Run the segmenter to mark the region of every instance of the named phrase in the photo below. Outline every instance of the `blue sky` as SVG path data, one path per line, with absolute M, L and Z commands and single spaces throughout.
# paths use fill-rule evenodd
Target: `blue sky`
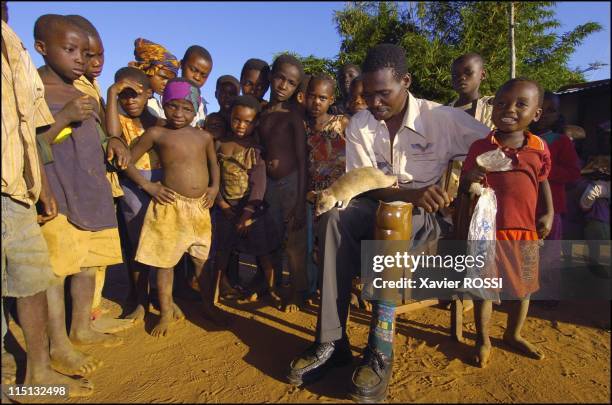
M 47 13 L 64 14 L 79 14 L 89 19 L 97 28 L 101 35 L 105 48 L 106 63 L 99 83 L 104 91 L 112 82 L 114 72 L 133 59 L 133 43 L 136 38 L 141 37 L 163 44 L 180 59 L 188 46 L 196 44 L 206 47 L 213 56 L 213 71 L 203 90 L 203 95 L 209 103 L 209 112 L 216 111 L 218 106 L 214 97 L 214 88 L 216 80 L 220 75 L 231 74 L 238 77 L 243 64 L 248 58 L 255 57 L 270 61 L 274 54 L 288 49 L 303 55 L 313 54 L 320 57 L 335 57 L 339 50 L 340 39 L 333 21 L 334 10 L 342 10 L 345 2 L 120 2 L 9 2 L 9 25 L 17 32 L 32 55 L 36 66 L 42 65 L 43 61 L 33 48 L 33 25 L 39 16 Z M 570 66 L 587 67 L 589 62 L 598 61 L 610 64 L 610 2 L 560 2 L 556 4 L 557 17 L 562 25 L 558 31 L 565 32 L 586 21 L 599 22 L 605 29 L 593 35 L 579 48 L 570 61 Z M 599 70 L 585 73 L 588 80 L 610 79 L 610 65 Z

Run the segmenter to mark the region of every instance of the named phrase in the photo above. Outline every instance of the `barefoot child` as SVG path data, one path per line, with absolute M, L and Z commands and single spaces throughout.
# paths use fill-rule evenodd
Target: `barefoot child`
M 160 123 L 160 119 L 152 115 L 147 107 L 147 100 L 153 95 L 149 79 L 143 71 L 133 67 L 125 67 L 118 70 L 115 74 L 115 82 L 108 90 L 108 108 L 106 116 L 108 135 L 120 137 L 133 149 L 145 130 Z M 150 196 L 122 173 L 120 182 L 124 195 L 119 202 L 119 212 L 123 217 L 126 229 L 127 237 L 123 242 L 126 248 L 125 255 L 130 276 L 131 286 L 128 299 L 129 305 L 127 319 L 143 320 L 149 304 L 148 289 L 148 267 L 136 262 L 134 258 L 139 239 L 144 217 L 151 199 Z M 161 164 L 155 150 L 150 150 L 134 163 L 141 176 L 153 182 L 161 181 L 162 176 Z
M 258 133 L 265 152 L 264 158 L 267 164 L 267 182 L 265 199 L 275 220 L 275 225 L 282 240 L 286 240 L 286 251 L 292 283 L 292 295 L 289 302 L 285 307 L 286 312 L 298 310 L 303 301 L 307 286 L 307 278 L 305 266 L 306 244 L 305 220 L 306 212 L 306 181 L 305 152 L 306 146 L 304 125 L 299 113 L 295 111 L 291 99 L 304 76 L 302 64 L 293 56 L 285 54 L 276 58 L 271 68 L 271 99 L 267 108 L 260 117 Z M 277 260 L 274 268 L 281 268 Z
M 277 248 L 279 236 L 276 232 L 272 219 L 263 204 L 266 185 L 266 171 L 265 162 L 261 159 L 260 149 L 252 135 L 260 108 L 259 101 L 252 96 L 239 96 L 234 99 L 231 110 L 231 129 L 228 135 L 219 143 L 218 158 L 221 174 L 221 187 L 216 202 L 217 209 L 214 236 L 217 249 L 215 261 L 217 277 L 224 273 L 228 265 L 230 253 L 235 250 L 256 256 L 264 271 L 268 289 L 263 294 L 271 298 L 273 305 L 280 306 L 280 298 L 274 288 L 274 271 L 271 254 Z
M 311 79 L 306 92 L 305 103 L 307 116 L 306 125 L 306 136 L 308 159 L 308 192 L 317 192 L 327 188 L 346 171 L 345 151 L 345 130 L 349 121 L 348 117 L 341 115 L 332 115 L 327 112 L 333 103 L 336 84 L 335 80 L 327 75 L 315 75 Z M 317 245 L 314 239 L 314 229 L 316 229 L 313 210 L 313 206 L 310 202 L 307 206 L 308 223 L 308 251 L 306 256 L 308 268 L 308 289 L 307 293 L 309 297 L 316 294 L 318 279 L 318 270 L 316 264 L 312 261 L 313 247 Z
M 497 200 L 496 229 L 496 264 L 498 273 L 503 279 L 504 292 L 511 299 L 507 325 L 504 337 L 505 342 L 532 357 L 542 359 L 544 354 L 521 336 L 521 330 L 527 316 L 531 294 L 538 290 L 537 245 L 534 241 L 545 238 L 551 229 L 553 214 L 552 198 L 547 178 L 551 166 L 550 155 L 545 142 L 528 131 L 529 124 L 540 119 L 543 91 L 538 83 L 527 79 L 512 79 L 500 87 L 494 99 L 492 119 L 496 129 L 484 139 L 473 142 L 463 167 L 461 189 L 465 192 L 471 183 L 485 181 L 495 192 Z M 476 351 L 476 362 L 481 367 L 486 367 L 490 356 L 491 346 L 489 336 L 489 325 L 492 309 L 492 300 L 488 299 L 474 301 L 475 319 L 477 332 Z M 487 173 L 476 164 L 476 158 L 483 152 L 499 149 L 512 159 L 513 168 L 509 171 Z M 536 206 L 539 198 L 543 199 L 546 209 L 543 216 L 536 218 Z
M 132 151 L 132 161 L 126 171 L 126 175 L 153 198 L 153 203 L 148 207 L 140 237 L 135 261 L 157 268 L 157 284 L 161 313 L 161 318 L 151 332 L 152 336 L 166 336 L 172 323 L 183 318 L 182 312 L 173 301 L 172 292 L 174 268 L 185 252 L 189 253 L 197 272 L 201 273 L 208 257 L 211 240 L 211 226 L 209 208 L 213 205 L 219 186 L 219 172 L 212 137 L 208 132 L 199 130 L 190 126 L 201 101 L 198 87 L 191 82 L 181 78 L 168 81 L 162 98 L 167 122 L 165 126 L 155 126 L 146 130 Z M 154 148 L 158 153 L 163 171 L 162 182 L 152 182 L 143 177 L 134 165 L 145 153 Z M 210 291 L 210 284 L 201 279 L 205 314 L 210 317 L 215 317 L 215 310 L 204 286 Z
M 201 89 L 205 84 L 211 72 L 213 65 L 212 57 L 207 49 L 197 45 L 192 45 L 187 50 L 181 61 L 181 76 L 193 82 Z M 192 121 L 191 126 L 202 128 L 204 124 L 207 115 L 206 106 L 206 102 L 203 98 L 193 122 Z
M 268 103 L 264 98 L 265 93 L 268 91 L 270 83 L 269 78 L 270 68 L 267 62 L 260 59 L 250 58 L 244 65 L 241 71 L 240 80 L 241 89 L 243 95 L 252 95 L 258 100 L 262 109 L 265 108 Z
M 213 113 L 208 116 L 204 125 L 207 130 L 210 130 L 216 141 L 222 138 L 229 132 L 230 124 L 230 120 L 231 106 L 234 98 L 240 94 L 240 83 L 236 78 L 230 75 L 223 75 L 217 79 L 216 85 L 215 96 L 218 102 L 220 108 L 218 112 Z
M 177 76 L 178 70 L 180 63 L 175 56 L 162 46 L 152 42 L 143 38 L 137 38 L 134 43 L 134 55 L 136 60 L 127 64 L 142 70 L 149 77 L 153 93 L 161 97 L 167 82 Z M 164 110 L 158 99 L 152 95 L 148 101 L 147 107 L 153 115 L 159 118 L 165 118 L 164 114 Z
M 52 156 L 45 168 L 50 187 L 57 200 L 59 215 L 41 227 L 48 246 L 52 268 L 55 274 L 63 278 L 71 276 L 72 320 L 69 340 L 66 331 L 63 283 L 47 290 L 50 325 L 49 329 L 51 358 L 57 369 L 67 374 L 88 373 L 96 367 L 96 361 L 73 348 L 72 343 L 81 345 L 100 344 L 109 347 L 121 344 L 123 340 L 115 336 L 94 331 L 91 327 L 90 315 L 97 267 L 121 263 L 122 259 L 111 187 L 106 177 L 105 160 L 112 160 L 117 156 L 117 165 L 122 168 L 129 160 L 129 154 L 120 138 L 108 137 L 107 152 L 103 150 L 97 128 L 99 123 L 96 100 L 78 91 L 72 83 L 85 72 L 86 53 L 88 45 L 87 35 L 77 26 L 65 17 L 56 15 L 44 15 L 37 20 L 34 31 L 36 49 L 46 62 L 38 71 L 45 86 L 45 97 L 56 122 L 39 134 L 40 144 L 50 145 Z
M 104 64 L 104 47 L 100 36 L 94 25 L 87 19 L 79 15 L 68 15 L 67 18 L 78 26 L 87 34 L 89 46 L 87 54 L 88 59 L 85 69 L 85 73 L 74 82 L 74 86 L 80 91 L 90 96 L 97 102 L 100 121 L 101 139 L 106 138 L 105 125 L 105 106 L 101 91 L 96 79 L 101 75 Z M 105 279 L 106 267 L 99 267 L 96 272 L 94 296 L 92 306 L 92 324 L 93 328 L 101 332 L 108 332 L 113 333 L 130 327 L 133 323 L 123 320 L 113 319 L 109 317 L 103 317 L 101 307 L 102 295 Z M 123 192 L 119 183 L 119 179 L 116 171 L 111 171 L 107 170 L 106 176 L 110 183 L 113 197 L 117 198 L 122 196 Z
M 40 207 L 39 222 L 45 222 L 57 216 L 56 200 L 48 188 L 45 170 L 40 161 L 36 146 L 36 129 L 54 124 L 54 120 L 44 100 L 44 87 L 28 52 L 20 39 L 7 23 L 8 13 L 6 2 L 2 1 L 2 130 L 1 134 L 2 164 L 1 202 L 2 208 L 2 302 L 8 297 L 15 297 L 19 322 L 25 339 L 26 367 L 23 385 L 32 386 L 47 384 L 66 385 L 71 397 L 87 396 L 93 394 L 93 385 L 85 379 L 68 377 L 55 371 L 51 367 L 47 329 L 49 323 L 46 290 L 54 284 L 63 284 L 63 280 L 53 274 L 46 244 L 37 221 L 36 204 L 37 200 Z M 4 396 L 5 384 L 15 384 L 17 368 L 14 357 L 5 351 L 4 340 L 8 328 L 3 304 L 2 319 L 2 403 L 6 400 Z M 80 367 L 88 367 L 86 359 L 82 355 Z

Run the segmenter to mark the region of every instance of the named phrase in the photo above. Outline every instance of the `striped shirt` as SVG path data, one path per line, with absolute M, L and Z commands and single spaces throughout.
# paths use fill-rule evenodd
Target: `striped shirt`
M 19 37 L 6 23 L 2 20 L 2 39 L 6 53 L 2 51 L 2 122 L 1 145 L 2 157 L 1 192 L 16 200 L 30 205 L 35 203 L 38 199 L 41 188 L 40 164 L 36 146 L 36 128 L 50 125 L 55 121 L 44 99 L 44 86 L 30 56 Z

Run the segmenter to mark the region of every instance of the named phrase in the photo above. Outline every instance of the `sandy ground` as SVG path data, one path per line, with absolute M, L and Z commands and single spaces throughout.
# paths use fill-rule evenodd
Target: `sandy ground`
M 233 320 L 228 330 L 218 329 L 200 316 L 197 303 L 180 300 L 176 302 L 183 308 L 187 319 L 176 324 L 167 338 L 154 338 L 148 334 L 158 316 L 150 313 L 145 322 L 119 334 L 126 342 L 118 348 L 94 348 L 87 351 L 105 362 L 89 379 L 96 385 L 92 397 L 68 400 L 69 403 L 158 402 L 224 403 L 229 402 L 350 402 L 346 395 L 351 375 L 367 339 L 369 314 L 356 310 L 351 311 L 348 333 L 355 358 L 352 366 L 332 370 L 325 379 L 304 388 L 296 388 L 286 383 L 285 372 L 291 360 L 312 342 L 316 321 L 316 308 L 310 307 L 299 313 L 289 314 L 258 304 L 239 305 L 232 303 L 223 306 Z M 506 347 L 501 340 L 507 317 L 504 307 L 496 307 L 491 326 L 493 350 L 490 366 L 482 371 L 471 363 L 475 332 L 472 310 L 464 318 L 466 345 L 454 343 L 449 339 L 449 311 L 441 307 L 430 307 L 404 315 L 398 320 L 394 345 L 396 357 L 388 402 L 565 402 L 591 402 L 610 403 L 610 301 L 563 301 L 554 311 L 532 306 L 523 336 L 542 347 L 547 358 L 540 361 L 530 359 Z M 114 317 L 121 313 L 120 302 L 126 290 L 124 271 L 115 269 L 108 277 L 103 304 Z M 24 377 L 23 351 L 14 344 L 19 364 L 18 379 Z M 21 330 L 12 322 L 11 329 L 17 341 L 23 344 Z

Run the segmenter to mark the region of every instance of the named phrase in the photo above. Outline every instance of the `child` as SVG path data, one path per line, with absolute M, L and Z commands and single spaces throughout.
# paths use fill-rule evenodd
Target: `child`
M 454 60 L 452 64 L 451 74 L 453 87 L 458 94 L 458 98 L 448 105 L 462 109 L 480 122 L 491 128 L 495 127 L 491 120 L 491 115 L 493 107 L 492 102 L 494 96 L 487 96 L 481 97 L 479 89 L 481 82 L 486 78 L 486 74 L 482 57 L 476 53 L 467 53 Z
M 94 289 L 96 268 L 122 262 L 116 218 L 110 184 L 105 176 L 105 161 L 117 157 L 117 166 L 124 167 L 129 159 L 129 154 L 122 141 L 114 137 L 109 137 L 106 154 L 100 143 L 100 136 L 96 128 L 97 113 L 95 100 L 77 90 L 72 83 L 85 72 L 85 51 L 88 46 L 87 34 L 65 17 L 56 15 L 44 15 L 35 22 L 35 49 L 44 57 L 45 65 L 38 70 L 45 86 L 45 97 L 56 122 L 38 135 L 41 144 L 51 145 L 52 160 L 44 166 L 50 187 L 57 200 L 59 215 L 40 227 L 48 246 L 52 268 L 55 274 L 63 278 L 71 276 L 72 308 L 72 320 L 69 341 L 66 331 L 63 282 L 47 290 L 50 325 L 49 329 L 51 358 L 55 368 L 67 374 L 88 373 L 97 367 L 98 362 L 73 348 L 72 343 L 81 345 L 100 344 L 109 347 L 121 344 L 123 340 L 115 336 L 94 331 L 91 327 L 90 315 Z
M 85 18 L 79 15 L 68 15 L 67 18 L 78 26 L 87 34 L 88 38 L 89 48 L 87 53 L 88 61 L 86 65 L 84 75 L 75 80 L 74 85 L 78 90 L 92 97 L 97 102 L 98 108 L 98 114 L 100 118 L 100 131 L 102 140 L 106 138 L 105 125 L 105 107 L 100 88 L 97 81 L 97 77 L 101 75 L 104 64 L 104 49 L 100 35 L 93 24 Z M 117 332 L 131 326 L 131 322 L 103 317 L 101 308 L 102 292 L 104 285 L 106 271 L 106 267 L 99 267 L 96 272 L 94 296 L 92 306 L 92 327 L 97 330 L 103 332 Z M 116 171 L 107 171 L 106 176 L 110 183 L 112 192 L 114 198 L 121 197 L 123 194 Z
M 157 283 L 161 314 L 161 318 L 151 332 L 153 336 L 166 336 L 172 323 L 184 317 L 181 311 L 173 301 L 172 292 L 174 268 L 186 251 L 190 254 L 197 274 L 201 274 L 208 257 L 211 239 L 211 227 L 209 209 L 213 204 L 219 187 L 219 172 L 211 134 L 198 130 L 190 126 L 201 101 L 198 87 L 190 81 L 178 77 L 168 82 L 162 99 L 167 122 L 165 126 L 155 126 L 146 130 L 132 151 L 132 160 L 126 172 L 127 176 L 152 197 L 153 203 L 148 207 L 140 237 L 135 261 L 157 268 Z M 151 182 L 140 174 L 134 164 L 148 151 L 153 148 L 158 152 L 163 170 L 162 182 Z M 217 322 L 217 310 L 212 304 L 211 294 L 206 294 L 205 284 L 210 289 L 210 283 L 206 284 L 202 276 L 200 280 L 203 293 L 205 315 Z
M 305 102 L 306 94 L 309 82 L 312 76 L 308 74 L 305 74 L 298 88 L 295 93 L 293 98 L 296 104 L 297 110 L 302 116 L 305 121 L 306 118 L 306 111 Z
M 337 77 L 340 91 L 340 98 L 336 100 L 336 103 L 330 108 L 330 113 L 334 115 L 339 115 L 341 114 L 350 115 L 349 112 L 347 103 L 350 91 L 350 85 L 354 78 L 358 77 L 361 73 L 361 68 L 358 66 L 350 63 L 344 65 L 339 69 Z
M 564 134 L 564 120 L 560 113 L 560 101 L 558 96 L 553 93 L 546 91 L 544 95 L 543 110 L 541 118 L 530 126 L 530 130 L 546 142 L 550 152 L 552 164 L 551 170 L 548 178 L 553 198 L 554 212 L 553 225 L 546 242 L 540 252 L 542 272 L 540 274 L 541 287 L 540 292 L 543 298 L 558 299 L 560 292 L 560 277 L 561 239 L 563 239 L 562 216 L 567 212 L 566 191 L 566 185 L 576 181 L 580 178 L 579 160 L 572 142 L 570 138 Z M 548 306 L 554 306 L 557 301 L 547 301 Z
M 231 107 L 234 98 L 240 94 L 240 83 L 236 78 L 230 75 L 224 75 L 219 77 L 216 84 L 215 96 L 218 102 L 220 109 L 219 111 L 208 116 L 204 126 L 206 129 L 210 128 L 213 132 L 215 140 L 218 140 L 225 136 L 225 134 L 229 132 Z
M 1 200 L 2 212 L 2 262 L 1 266 L 2 286 L 2 340 L 1 344 L 2 378 L 2 403 L 12 402 L 5 396 L 5 385 L 15 384 L 17 368 L 14 357 L 5 350 L 4 340 L 8 330 L 7 320 L 10 300 L 16 301 L 17 313 L 25 342 L 26 356 L 26 368 L 23 382 L 24 386 L 51 385 L 65 385 L 70 397 L 86 396 L 93 394 L 93 385 L 85 379 L 65 376 L 52 369 L 49 350 L 48 329 L 48 308 L 45 290 L 54 283 L 63 282 L 54 275 L 50 264 L 47 246 L 37 222 L 37 199 L 40 210 L 38 222 L 46 222 L 57 215 L 56 199 L 49 193 L 45 171 L 40 161 L 36 146 L 36 128 L 52 125 L 54 120 L 44 100 L 44 87 L 28 52 L 20 39 L 7 23 L 8 13 L 6 2 L 2 1 L 2 127 L 1 136 L 2 166 Z
M 282 240 L 286 239 L 286 249 L 292 282 L 292 297 L 284 309 L 288 312 L 298 310 L 303 301 L 303 297 L 307 289 L 307 278 L 305 266 L 306 244 L 306 233 L 304 229 L 306 212 L 305 206 L 306 200 L 305 134 L 304 125 L 299 113 L 294 110 L 291 99 L 304 76 L 302 64 L 293 56 L 285 54 L 276 58 L 271 68 L 271 97 L 269 105 L 260 118 L 258 133 L 265 152 L 265 159 L 267 163 L 267 182 L 265 199 L 274 218 L 276 227 Z M 275 268 L 281 268 L 279 261 L 281 252 L 279 249 Z
M 271 299 L 274 306 L 280 305 L 280 299 L 274 288 L 274 271 L 270 254 L 278 247 L 279 237 L 269 214 L 262 205 L 266 186 L 265 164 L 260 155 L 259 147 L 252 136 L 257 115 L 260 110 L 259 101 L 252 96 L 239 96 L 234 99 L 231 110 L 231 129 L 227 136 L 220 142 L 218 152 L 221 175 L 221 186 L 216 202 L 217 209 L 214 236 L 217 249 L 215 261 L 218 277 L 228 266 L 230 253 L 234 250 L 257 256 L 266 278 L 267 286 L 267 294 Z
M 306 129 L 306 137 L 308 157 L 308 191 L 320 191 L 328 187 L 346 171 L 345 152 L 345 137 L 344 133 L 349 121 L 348 117 L 341 115 L 331 115 L 327 112 L 333 103 L 336 83 L 334 79 L 327 75 L 316 75 L 311 78 L 306 92 L 305 105 L 307 114 Z M 312 259 L 313 246 L 318 246 L 314 240 L 314 223 L 313 206 L 310 202 L 307 206 L 308 212 L 308 246 L 307 259 L 309 284 L 307 294 L 312 297 L 316 292 L 318 281 L 318 270 Z
M 209 76 L 213 66 L 212 58 L 207 49 L 197 45 L 192 45 L 187 50 L 181 61 L 181 76 L 192 81 L 201 89 L 205 84 Z M 191 124 L 191 126 L 202 128 L 205 121 L 207 112 L 206 107 L 207 102 L 203 99 L 197 112 L 196 116 Z
M 136 67 L 144 71 L 150 79 L 151 87 L 154 94 L 162 95 L 167 82 L 177 76 L 178 68 L 180 64 L 176 57 L 161 45 L 152 42 L 143 38 L 137 38 L 134 43 L 135 49 L 134 51 L 135 61 L 129 63 L 128 66 Z M 147 107 L 154 116 L 165 119 L 164 110 L 160 102 L 152 95 L 148 101 Z
M 610 278 L 610 266 L 603 265 L 600 261 L 600 252 L 602 241 L 610 241 L 610 223 L 609 219 L 610 205 L 610 155 L 600 155 L 598 156 L 593 156 L 582 171 L 583 175 L 588 179 L 588 184 L 579 201 L 580 207 L 585 214 L 585 223 L 584 233 L 589 249 L 590 268 L 593 273 L 601 277 Z M 609 150 L 609 143 L 607 148 L 602 150 Z
M 241 89 L 243 95 L 253 95 L 260 103 L 261 109 L 265 108 L 268 102 L 264 100 L 264 96 L 268 90 L 270 85 L 269 78 L 270 68 L 267 62 L 260 59 L 250 58 L 244 65 L 241 71 L 240 80 Z
M 531 294 L 538 289 L 537 251 L 532 251 L 538 247 L 532 242 L 546 237 L 552 227 L 553 205 L 547 178 L 551 164 L 547 146 L 542 140 L 528 131 L 528 126 L 541 117 L 543 91 L 538 83 L 527 79 L 512 79 L 500 87 L 495 97 L 492 121 L 497 128 L 486 137 L 473 143 L 463 166 L 461 190 L 465 192 L 473 182 L 485 181 L 495 192 L 497 200 L 496 239 L 504 242 L 496 244 L 496 266 L 503 279 L 504 290 L 516 299 L 511 302 L 504 342 L 537 359 L 543 359 L 543 353 L 521 336 L 521 330 L 527 315 Z M 476 362 L 481 368 L 488 364 L 491 348 L 489 333 L 489 323 L 492 310 L 492 300 L 475 300 L 475 319 L 477 331 L 476 352 Z M 476 157 L 485 152 L 499 149 L 512 159 L 513 169 L 509 171 L 487 173 L 476 164 Z M 546 209 L 543 215 L 536 219 L 536 207 L 539 197 L 545 201 Z
M 151 127 L 161 123 L 161 119 L 153 116 L 147 106 L 147 100 L 151 97 L 152 93 L 149 79 L 143 71 L 133 67 L 125 67 L 118 70 L 115 74 L 115 82 L 108 90 L 107 128 L 109 135 L 122 137 L 125 142 L 133 148 L 145 131 Z M 127 236 L 125 241 L 127 264 L 130 274 L 131 288 L 128 300 L 134 309 L 128 312 L 127 319 L 142 320 L 148 307 L 148 267 L 136 262 L 134 258 L 139 239 L 144 217 L 151 199 L 149 195 L 123 174 L 120 179 L 124 195 L 119 202 L 119 210 L 124 220 Z M 155 151 L 151 150 L 136 161 L 135 166 L 143 177 L 152 182 L 156 182 L 162 179 L 161 165 Z
M 348 110 L 351 116 L 362 110 L 367 109 L 367 104 L 363 96 L 363 81 L 361 76 L 358 76 L 351 82 L 349 94 L 348 105 Z

